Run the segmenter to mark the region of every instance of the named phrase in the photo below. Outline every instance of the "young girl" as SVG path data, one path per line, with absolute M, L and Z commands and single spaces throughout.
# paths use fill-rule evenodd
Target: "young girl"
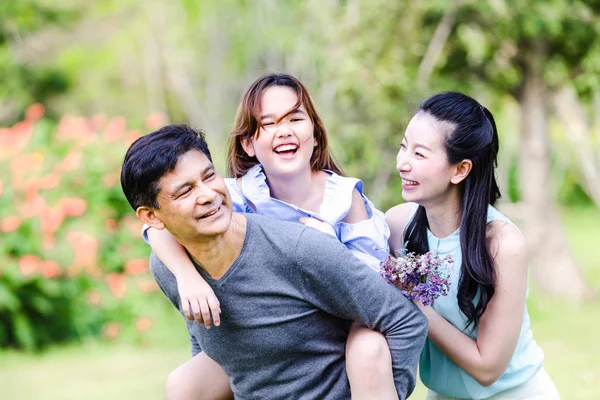
M 420 378 L 429 389 L 427 399 L 558 399 L 558 394 L 551 379 L 543 368 L 543 353 L 532 337 L 526 304 L 527 290 L 527 259 L 524 236 L 510 220 L 492 206 L 500 196 L 494 173 L 498 148 L 498 137 L 493 116 L 487 109 L 471 98 L 459 93 L 441 93 L 426 100 L 408 125 L 397 159 L 397 168 L 402 179 L 402 197 L 407 203 L 392 208 L 386 215 L 391 230 L 390 249 L 419 253 L 435 251 L 441 255 L 452 254 L 454 261 L 449 294 L 436 300 L 432 308 L 419 305 L 429 320 L 428 339 L 420 358 Z
M 355 256 L 377 272 L 381 260 L 386 256 L 389 231 L 383 214 L 375 208 L 362 192 L 362 181 L 344 176 L 329 154 L 326 130 L 304 85 L 294 77 L 286 74 L 270 74 L 254 82 L 244 95 L 238 110 L 228 153 L 228 173 L 234 177 L 226 181 L 234 203 L 234 211 L 260 214 L 282 220 L 299 222 L 335 236 L 353 252 Z M 391 367 L 391 357 L 383 335 L 363 327 L 353 325 L 346 350 L 347 370 L 353 396 L 360 398 L 397 398 Z M 147 237 L 154 251 L 176 277 L 182 304 L 189 304 L 190 311 L 185 308 L 187 317 L 204 323 L 207 328 L 211 328 L 211 314 L 215 325 L 219 326 L 219 303 L 209 286 L 198 274 L 182 247 L 166 230 L 158 231 L 147 229 Z M 198 390 L 214 383 L 207 380 L 202 385 L 197 383 Z

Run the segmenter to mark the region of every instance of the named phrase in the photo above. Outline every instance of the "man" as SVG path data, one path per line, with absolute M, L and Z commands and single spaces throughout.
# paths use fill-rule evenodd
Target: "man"
M 167 229 L 183 245 L 198 271 L 214 290 L 222 310 L 220 326 L 209 329 L 187 321 L 194 357 L 185 368 L 210 383 L 206 390 L 229 382 L 236 398 L 278 398 L 339 399 L 350 398 L 350 389 L 345 373 L 344 351 L 351 321 L 356 321 L 384 334 L 389 344 L 396 389 L 402 400 L 414 389 L 417 360 L 427 333 L 426 319 L 415 305 L 356 258 L 335 238 L 299 224 L 273 220 L 257 215 L 233 213 L 230 196 L 223 178 L 215 171 L 204 135 L 186 126 L 170 125 L 139 139 L 127 151 L 122 170 L 121 181 L 125 195 L 141 220 L 157 229 Z M 176 280 L 157 257 L 151 256 L 150 268 L 163 292 L 181 312 Z M 207 360 L 218 363 L 223 369 L 207 368 Z

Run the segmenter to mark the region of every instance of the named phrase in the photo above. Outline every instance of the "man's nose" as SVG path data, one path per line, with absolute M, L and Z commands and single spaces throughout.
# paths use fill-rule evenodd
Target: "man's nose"
M 208 204 L 213 203 L 216 197 L 216 193 L 213 189 L 208 186 L 204 184 L 201 184 L 197 186 L 196 190 L 197 196 L 196 200 L 198 204 Z

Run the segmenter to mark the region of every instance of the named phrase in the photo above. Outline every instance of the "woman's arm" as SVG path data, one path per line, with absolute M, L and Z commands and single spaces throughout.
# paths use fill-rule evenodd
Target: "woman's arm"
M 147 232 L 148 240 L 154 252 L 173 274 L 176 278 L 177 282 L 178 290 L 184 315 L 191 321 L 195 319 L 200 323 L 204 323 L 207 329 L 211 327 L 211 312 L 213 321 L 216 326 L 220 326 L 220 304 L 211 287 L 202 278 L 198 272 L 181 244 L 165 229 L 160 230 L 149 227 Z
M 480 320 L 477 338 L 475 341 L 456 328 L 430 307 L 420 307 L 429 320 L 429 338 L 441 351 L 482 385 L 488 386 L 494 383 L 505 371 L 514 353 L 520 333 L 524 311 L 527 286 L 527 258 L 524 238 L 521 232 L 513 225 L 500 221 L 495 221 L 488 224 L 488 237 L 491 237 L 490 248 L 496 266 L 497 280 L 495 287 L 495 293 Z
M 416 203 L 404 203 L 395 206 L 386 212 L 385 217 L 390 229 L 390 236 L 388 241 L 391 254 L 396 257 L 400 255 L 404 244 L 404 231 L 410 220 L 414 208 L 416 208 Z

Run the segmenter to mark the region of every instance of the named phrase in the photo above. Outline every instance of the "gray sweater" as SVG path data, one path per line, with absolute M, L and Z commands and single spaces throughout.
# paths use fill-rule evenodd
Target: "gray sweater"
M 241 254 L 224 276 L 217 280 L 210 277 L 199 268 L 199 272 L 213 289 L 221 304 L 221 326 L 209 329 L 186 320 L 194 354 L 203 351 L 222 366 L 229 377 L 236 399 L 350 399 L 350 390 L 345 370 L 345 345 L 352 320 L 384 333 L 391 351 L 396 388 L 402 400 L 414 390 L 417 362 L 427 334 L 427 325 L 425 316 L 394 287 L 388 284 L 374 271 L 364 265 L 333 237 L 297 223 L 282 222 L 246 213 L 247 231 Z M 150 269 L 163 292 L 181 312 L 175 278 L 155 255 L 151 255 Z

